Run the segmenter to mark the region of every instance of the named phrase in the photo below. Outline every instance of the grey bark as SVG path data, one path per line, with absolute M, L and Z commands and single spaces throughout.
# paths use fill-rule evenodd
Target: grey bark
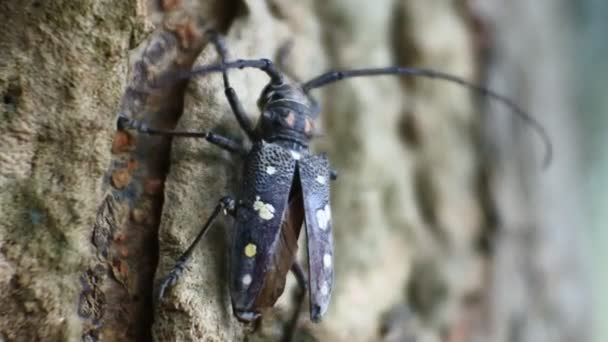
M 572 18 L 566 10 L 570 6 L 565 1 L 512 1 L 507 4 L 496 1 L 478 2 L 476 9 L 494 36 L 493 51 L 488 70 L 489 84 L 515 99 L 524 106 L 541 121 L 551 136 L 555 154 L 552 165 L 544 172 L 540 169 L 541 161 L 538 140 L 532 139 L 522 126 L 499 109 L 490 109 L 487 124 L 496 148 L 493 160 L 498 166 L 489 181 L 489 187 L 499 216 L 495 238 L 496 249 L 491 262 L 491 272 L 487 295 L 490 318 L 480 341 L 592 341 L 593 308 L 591 304 L 590 261 L 585 242 L 588 224 L 583 215 L 583 180 L 580 166 L 581 128 L 575 104 L 573 25 Z
M 303 81 L 327 69 L 398 64 L 431 67 L 475 80 L 480 65 L 474 54 L 476 43 L 472 8 L 455 1 L 362 0 L 304 1 L 272 0 L 218 1 L 76 1 L 0 3 L 2 38 L 0 42 L 0 90 L 4 100 L 0 120 L 0 340 L 187 340 L 232 341 L 248 336 L 252 340 L 275 340 L 290 313 L 293 278 L 273 312 L 267 312 L 260 330 L 252 334 L 232 317 L 227 285 L 227 245 L 231 221 L 222 218 L 196 250 L 186 272 L 161 304 L 154 300 L 154 290 L 224 194 L 235 194 L 240 160 L 200 140 L 165 139 L 114 131 L 117 112 L 158 127 L 220 132 L 243 139 L 223 93 L 219 74 L 153 88 L 154 79 L 218 60 L 203 34 L 206 27 L 216 27 L 226 36 L 231 58 L 274 57 L 286 40 L 295 42 L 285 68 Z M 541 305 L 553 305 L 562 319 L 545 319 L 535 303 L 504 308 L 501 288 L 487 279 L 502 281 L 508 246 L 529 250 L 518 240 L 497 240 L 498 248 L 482 249 L 479 243 L 494 230 L 495 218 L 515 214 L 503 205 L 500 186 L 520 182 L 520 178 L 501 178 L 486 169 L 478 144 L 480 114 L 466 90 L 434 81 L 388 77 L 349 81 L 314 93 L 323 105 L 322 122 L 326 135 L 315 143 L 315 151 L 327 151 L 340 176 L 331 193 L 336 246 L 336 287 L 329 313 L 320 325 L 311 324 L 304 313 L 297 335 L 303 340 L 403 341 L 411 337 L 421 341 L 466 341 L 480 335 L 496 341 L 511 340 L 503 331 L 507 323 L 496 316 L 491 334 L 484 327 L 483 310 L 500 313 L 521 310 L 531 313 L 529 325 L 547 331 L 561 324 L 569 336 L 585 328 L 579 311 L 568 313 L 562 297 L 547 297 Z M 257 116 L 256 99 L 268 79 L 257 71 L 231 71 L 230 78 L 253 120 Z M 515 208 L 528 218 L 544 208 Z M 585 286 L 571 281 L 562 288 L 567 293 Z M 545 234 L 532 219 L 522 228 Z M 529 274 L 543 276 L 542 269 L 530 268 Z M 586 298 L 572 297 L 579 309 Z M 522 262 L 531 266 L 536 258 L 525 258 Z M 546 248 L 568 248 L 558 243 Z M 544 238 L 533 240 L 544 247 Z

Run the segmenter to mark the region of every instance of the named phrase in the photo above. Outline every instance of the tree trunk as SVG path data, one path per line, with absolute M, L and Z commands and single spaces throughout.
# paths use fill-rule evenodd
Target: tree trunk
M 236 192 L 240 176 L 240 159 L 198 139 L 168 139 L 115 130 L 117 113 L 143 121 L 153 127 L 218 132 L 245 140 L 226 101 L 220 74 L 158 85 L 155 81 L 197 65 L 214 63 L 219 59 L 203 32 L 213 26 L 225 36 L 231 58 L 276 58 L 280 48 L 293 41 L 284 70 L 301 82 L 331 68 L 401 65 L 430 67 L 474 80 L 484 77 L 544 89 L 545 84 L 506 78 L 512 67 L 528 71 L 526 50 L 501 58 L 512 46 L 508 39 L 512 22 L 534 22 L 539 18 L 514 11 L 498 16 L 501 5 L 490 3 L 484 8 L 461 1 L 356 0 L 130 1 L 32 1 L 0 3 L 0 92 L 2 96 L 0 128 L 0 341 L 61 340 L 111 341 L 152 340 L 276 340 L 293 307 L 294 281 L 290 275 L 285 293 L 254 334 L 233 317 L 227 285 L 230 219 L 219 219 L 196 249 L 183 275 L 161 303 L 156 299 L 159 283 L 195 236 L 221 197 Z M 538 297 L 562 270 L 581 266 L 581 258 L 564 243 L 574 237 L 557 214 L 570 203 L 556 200 L 564 196 L 546 190 L 557 177 L 573 177 L 566 165 L 556 162 L 553 171 L 540 175 L 529 157 L 496 164 L 486 158 L 480 148 L 481 112 L 468 91 L 456 86 L 432 80 L 385 77 L 354 80 L 313 92 L 322 105 L 323 136 L 316 141 L 314 151 L 326 151 L 340 178 L 332 184 L 336 285 L 328 313 L 321 324 L 312 324 L 303 309 L 297 338 L 324 341 L 470 341 L 512 341 L 574 340 L 585 340 L 585 297 L 572 294 L 585 291 L 585 284 L 569 273 L 554 294 Z M 229 77 L 252 119 L 257 119 L 256 100 L 268 78 L 258 71 L 233 70 Z M 510 94 L 536 113 L 553 112 L 553 117 L 538 116 L 555 135 L 565 124 L 567 103 L 547 108 L 546 102 L 525 101 L 516 94 Z M 537 36 L 550 44 L 537 47 L 545 56 L 558 55 L 563 48 L 556 37 L 541 35 L 560 25 L 547 19 Z M 552 8 L 548 0 L 533 4 L 520 0 L 520 10 Z M 513 280 L 522 285 L 514 300 L 507 296 Z M 551 87 L 543 101 L 557 97 L 565 91 Z M 551 66 L 532 80 L 543 80 L 552 71 Z M 526 206 L 526 197 L 548 205 Z M 506 151 L 499 158 L 510 159 L 519 153 Z M 557 144 L 556 152 L 569 158 L 565 148 Z M 513 131 L 528 132 L 520 124 Z M 554 218 L 541 223 L 542 214 Z
M 104 200 L 101 183 L 110 161 L 110 149 L 117 104 L 124 90 L 130 44 L 143 38 L 144 16 L 135 2 L 115 1 L 4 1 L 0 2 L 0 87 L 3 98 L 0 132 L 0 339 L 8 341 L 42 341 L 77 340 L 89 333 L 83 325 L 84 320 L 104 324 L 113 295 L 112 291 L 105 292 L 96 286 L 109 276 L 110 255 L 101 255 L 92 243 L 96 210 Z
M 490 85 L 514 99 L 535 115 L 552 137 L 554 159 L 548 169 L 542 171 L 537 140 L 526 132 L 526 128 L 498 109 L 491 109 L 486 125 L 496 147 L 492 164 L 496 166 L 487 184 L 497 213 L 496 231 L 486 298 L 488 314 L 480 341 L 591 341 L 592 304 L 591 306 L 589 265 L 585 265 L 586 257 L 584 235 L 589 232 L 583 214 L 583 202 L 580 151 L 580 122 L 574 100 L 575 85 L 573 75 L 573 18 L 565 9 L 572 5 L 566 2 L 545 0 L 531 2 L 523 0 L 515 0 L 507 4 L 500 1 L 479 2 L 476 8 L 492 38 L 487 73 Z

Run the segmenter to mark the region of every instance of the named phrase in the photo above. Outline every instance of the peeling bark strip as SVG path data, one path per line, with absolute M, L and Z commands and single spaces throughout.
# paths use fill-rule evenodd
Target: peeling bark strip
M 159 137 L 143 137 L 117 130 L 112 143 L 112 163 L 104 179 L 104 186 L 109 189 L 98 210 L 92 241 L 97 251 L 97 261 L 81 277 L 82 289 L 78 311 L 84 322 L 82 337 L 84 341 L 126 341 L 151 339 L 153 279 L 158 257 L 157 252 L 158 225 L 163 201 L 163 185 L 168 166 L 170 140 Z M 195 57 L 202 48 L 202 29 L 195 18 L 181 13 L 175 13 L 163 22 L 164 27 L 155 32 L 132 52 L 131 74 L 120 108 L 120 115 L 136 118 L 165 129 L 173 128 L 180 114 L 184 87 L 183 83 L 171 85 L 162 89 L 155 89 L 150 86 L 159 76 L 189 69 Z

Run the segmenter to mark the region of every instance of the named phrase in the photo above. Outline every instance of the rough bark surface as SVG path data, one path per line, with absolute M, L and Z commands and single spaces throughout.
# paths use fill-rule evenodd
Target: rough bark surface
M 117 104 L 123 91 L 130 41 L 142 39 L 143 21 L 136 2 L 111 1 L 1 1 L 0 6 L 0 92 L 3 97 L 0 127 L 0 339 L 10 341 L 79 340 L 82 332 L 82 315 L 79 311 L 82 289 L 82 276 L 96 258 L 91 242 L 96 211 L 103 199 L 101 180 L 110 160 L 110 146 Z
M 164 139 L 114 129 L 117 113 L 143 121 L 154 127 L 219 132 L 244 141 L 225 98 L 219 74 L 153 87 L 154 80 L 200 64 L 216 62 L 218 57 L 203 32 L 213 26 L 225 36 L 231 58 L 274 58 L 287 41 L 294 42 L 284 67 L 295 79 L 306 80 L 328 69 L 398 64 L 431 67 L 474 80 L 477 68 L 470 8 L 461 1 L 366 0 L 120 1 L 32 1 L 0 3 L 0 95 L 0 286 L 0 340 L 187 341 L 277 340 L 292 308 L 294 281 L 290 276 L 284 296 L 254 334 L 233 318 L 227 284 L 227 249 L 232 221 L 221 218 L 197 248 L 182 277 L 163 302 L 154 300 L 159 283 L 194 237 L 223 194 L 236 194 L 241 160 L 199 139 Z M 321 324 L 310 323 L 305 309 L 297 332 L 298 340 L 349 341 L 467 341 L 479 334 L 473 322 L 489 299 L 501 296 L 488 290 L 488 273 L 500 275 L 502 268 L 494 263 L 483 243 L 501 206 L 494 207 L 478 147 L 479 114 L 467 90 L 437 81 L 389 77 L 354 80 L 313 92 L 322 104 L 323 135 L 313 149 L 327 152 L 340 177 L 332 191 L 335 250 L 336 287 L 330 309 Z M 268 79 L 262 72 L 231 70 L 230 79 L 253 120 L 257 119 L 256 99 Z M 546 301 L 563 307 L 555 297 Z

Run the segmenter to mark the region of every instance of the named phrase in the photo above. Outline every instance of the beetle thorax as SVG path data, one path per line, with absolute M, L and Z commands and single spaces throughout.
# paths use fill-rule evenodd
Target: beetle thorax
M 310 139 L 314 136 L 315 130 L 315 120 L 318 115 L 318 110 L 316 105 L 299 87 L 286 83 L 278 85 L 270 83 L 264 89 L 258 101 L 258 105 L 262 113 L 256 129 L 261 138 L 268 141 L 285 141 L 294 142 L 306 147 Z

